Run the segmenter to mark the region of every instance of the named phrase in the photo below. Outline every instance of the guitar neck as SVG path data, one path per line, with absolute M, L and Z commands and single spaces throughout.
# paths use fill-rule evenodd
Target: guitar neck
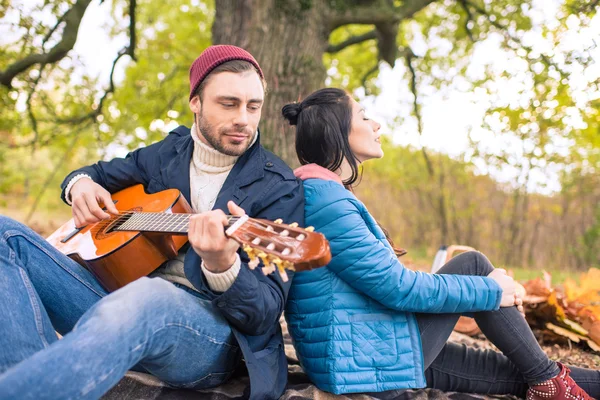
M 150 232 L 155 232 L 184 235 L 188 233 L 189 227 L 189 218 L 194 214 L 172 213 L 167 213 L 135 212 L 136 213 L 123 214 L 117 220 L 111 231 L 127 231 Z M 229 223 L 225 228 L 232 226 L 235 222 L 241 219 L 235 216 L 227 216 Z

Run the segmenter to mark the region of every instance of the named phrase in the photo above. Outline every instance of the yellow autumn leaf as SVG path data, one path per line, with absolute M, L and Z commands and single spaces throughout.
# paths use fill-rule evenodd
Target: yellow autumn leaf
M 596 268 L 590 268 L 587 272 L 580 275 L 580 283 L 579 285 L 570 279 L 565 282 L 564 287 L 566 296 L 569 301 L 573 301 L 587 305 L 600 304 L 600 269 Z
M 565 320 L 566 319 L 566 315 L 564 310 L 557 297 L 557 293 L 556 291 L 552 291 L 548 297 L 547 303 L 552 307 L 555 309 L 556 316 L 557 320 L 561 321 L 561 322 Z
M 571 330 L 579 334 L 584 336 L 588 336 L 589 334 L 590 333 L 579 324 L 569 319 L 565 319 L 561 322 L 568 326 Z
M 584 337 L 576 333 L 564 328 L 558 326 L 551 323 L 546 323 L 546 328 L 551 331 L 555 333 L 564 337 L 566 337 L 576 343 L 579 343 L 582 339 L 587 341 L 587 338 Z

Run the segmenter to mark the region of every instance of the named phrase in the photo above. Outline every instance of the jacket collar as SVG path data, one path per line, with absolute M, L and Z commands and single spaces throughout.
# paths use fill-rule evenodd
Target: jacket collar
M 215 202 L 214 209 L 223 209 L 227 214 L 226 199 L 233 199 L 238 205 L 248 196 L 239 189 L 248 185 L 264 177 L 265 156 L 264 150 L 260 144 L 260 131 L 256 131 L 258 136 L 253 145 L 242 155 L 239 158 L 228 175 L 218 196 Z M 194 144 L 190 134 L 190 129 L 184 126 L 180 126 L 171 133 L 182 136 L 175 145 L 175 150 L 178 155 L 174 163 L 171 163 L 167 169 L 167 175 L 170 182 L 181 191 L 185 198 L 190 202 L 190 162 L 193 155 Z
M 247 186 L 264 177 L 265 156 L 264 151 L 260 143 L 260 131 L 257 132 L 258 137 L 253 145 L 239 158 L 226 179 L 221 190 L 218 195 L 213 209 L 221 209 L 228 215 L 226 203 L 231 198 L 238 206 L 245 200 L 247 196 L 246 192 L 241 190 L 241 188 Z
M 298 178 L 302 180 L 311 179 L 318 179 L 329 180 L 334 181 L 342 185 L 343 183 L 340 176 L 329 170 L 323 167 L 313 163 L 311 164 L 304 165 L 294 170 L 294 175 Z

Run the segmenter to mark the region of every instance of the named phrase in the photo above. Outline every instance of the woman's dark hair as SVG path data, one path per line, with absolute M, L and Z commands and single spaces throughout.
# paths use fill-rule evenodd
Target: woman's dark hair
M 349 95 L 345 91 L 334 88 L 325 88 L 312 93 L 301 102 L 288 104 L 282 108 L 282 113 L 292 126 L 296 125 L 296 150 L 298 158 L 301 164 L 315 163 L 334 172 L 338 170 L 345 158 L 353 171 L 351 177 L 342 183 L 349 189 L 360 177 L 359 163 L 351 150 L 348 139 L 351 130 L 352 108 Z M 406 250 L 395 247 L 388 232 L 380 225 L 388 241 L 398 257 L 406 253 Z
M 325 88 L 312 93 L 301 102 L 288 104 L 282 108 L 282 113 L 292 126 L 296 125 L 296 150 L 299 161 L 302 165 L 312 163 L 316 164 L 335 172 L 339 169 L 344 159 L 346 159 L 352 171 L 351 177 L 343 182 L 346 187 L 351 187 L 360 177 L 359 163 L 351 150 L 348 139 L 351 130 L 352 112 L 352 107 L 348 93 L 340 89 L 332 88 Z

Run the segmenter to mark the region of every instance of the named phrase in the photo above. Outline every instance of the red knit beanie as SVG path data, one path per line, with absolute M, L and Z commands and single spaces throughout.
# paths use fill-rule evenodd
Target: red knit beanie
M 259 73 L 260 77 L 264 79 L 263 73 L 258 63 L 250 53 L 243 49 L 232 45 L 214 45 L 206 48 L 190 67 L 189 75 L 190 81 L 190 95 L 189 100 L 191 100 L 194 94 L 201 83 L 211 71 L 221 64 L 234 60 L 241 60 L 246 61 L 254 65 Z

